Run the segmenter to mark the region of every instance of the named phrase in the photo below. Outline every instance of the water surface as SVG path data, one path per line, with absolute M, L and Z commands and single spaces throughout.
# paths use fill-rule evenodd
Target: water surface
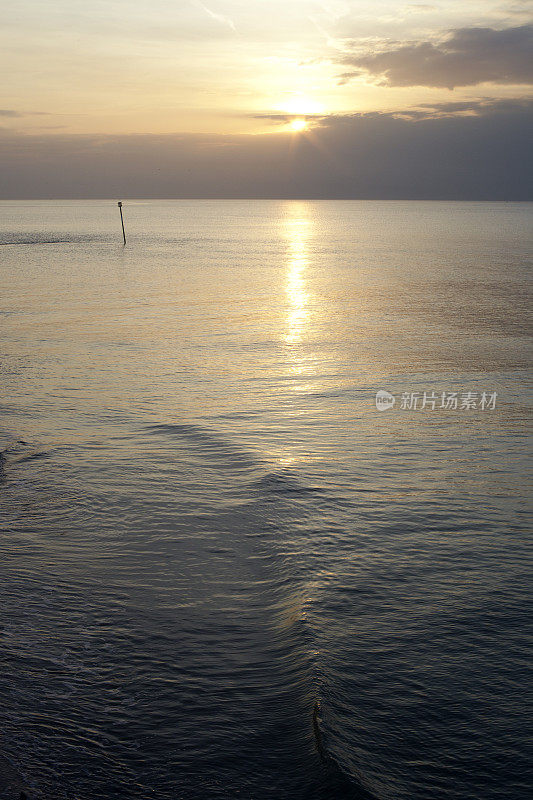
M 529 796 L 525 735 L 529 588 L 527 580 L 530 293 L 527 233 L 532 205 L 514 203 L 131 201 L 124 206 L 128 245 L 122 248 L 118 209 L 113 202 L 0 202 L 0 322 L 2 329 L 0 449 L 1 751 L 19 769 L 36 800 L 147 800 L 230 799 L 520 800 Z M 476 409 L 402 408 L 401 393 L 476 394 Z M 393 409 L 379 413 L 373 401 L 381 388 L 397 397 Z M 480 410 L 482 392 L 498 394 L 495 408 Z

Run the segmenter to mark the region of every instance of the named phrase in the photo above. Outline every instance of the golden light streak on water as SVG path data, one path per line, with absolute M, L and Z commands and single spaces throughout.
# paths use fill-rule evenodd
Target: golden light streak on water
M 289 247 L 289 257 L 287 266 L 285 290 L 288 303 L 287 328 L 284 338 L 288 346 L 296 346 L 301 342 L 304 331 L 309 318 L 309 297 L 306 272 L 309 262 L 308 240 L 311 232 L 312 220 L 307 212 L 304 204 L 291 204 L 289 215 L 285 223 Z M 303 364 L 295 364 L 294 368 L 299 375 L 303 370 Z

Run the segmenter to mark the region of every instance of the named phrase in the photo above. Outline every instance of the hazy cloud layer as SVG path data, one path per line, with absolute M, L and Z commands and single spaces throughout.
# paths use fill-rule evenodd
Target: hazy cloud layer
M 445 116 L 469 116 L 488 117 L 495 113 L 510 112 L 520 110 L 526 110 L 531 107 L 532 101 L 524 98 L 499 99 L 489 98 L 433 103 L 422 103 L 415 107 L 394 111 L 382 112 L 378 111 L 366 112 L 355 112 L 351 114 L 334 114 L 326 115 L 322 114 L 304 115 L 307 122 L 311 127 L 317 125 L 329 127 L 336 121 L 360 120 L 364 119 L 387 118 L 416 120 L 441 118 Z M 269 114 L 253 114 L 254 118 L 272 121 L 277 124 L 287 124 L 295 119 L 295 114 L 275 113 Z
M 322 118 L 308 134 L 224 135 L 45 136 L 20 136 L 0 130 L 0 185 L 3 198 L 255 198 L 482 199 L 518 200 L 533 199 L 530 159 L 530 144 L 533 125 L 533 104 L 520 101 L 480 101 L 473 103 L 434 105 L 388 114 L 374 113 Z
M 419 86 L 452 88 L 489 82 L 500 84 L 533 84 L 533 25 L 524 25 L 500 30 L 484 27 L 452 30 L 441 42 L 423 41 L 401 44 L 395 43 L 376 53 L 347 55 L 340 62 L 351 69 L 338 76 L 342 84 L 364 71 L 381 79 L 382 83 L 389 86 Z
M 20 111 L 13 109 L 0 109 L 0 117 L 9 118 L 22 118 L 30 116 L 50 116 L 49 112 L 31 111 Z

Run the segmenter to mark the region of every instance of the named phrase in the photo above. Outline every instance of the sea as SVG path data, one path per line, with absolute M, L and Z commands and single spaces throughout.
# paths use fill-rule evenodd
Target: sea
M 127 244 L 123 244 L 117 200 L 0 202 L 0 516 L 0 754 L 19 774 L 30 800 L 520 800 L 532 797 L 527 731 L 531 708 L 531 482 L 531 203 L 493 202 L 122 200 Z

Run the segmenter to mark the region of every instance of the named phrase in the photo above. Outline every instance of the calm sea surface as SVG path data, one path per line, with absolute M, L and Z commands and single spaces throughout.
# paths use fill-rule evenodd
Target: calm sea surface
M 33 797 L 44 800 L 300 800 L 441 800 L 521 800 L 531 795 L 526 757 L 528 610 L 528 421 L 529 413 L 528 248 L 533 206 L 513 203 L 132 201 L 124 205 L 128 245 L 123 249 L 116 202 L 1 202 L 0 207 L 0 324 L 2 328 L 0 460 L 0 752 L 18 767 Z M 376 410 L 376 391 L 392 392 L 397 402 L 387 411 Z

